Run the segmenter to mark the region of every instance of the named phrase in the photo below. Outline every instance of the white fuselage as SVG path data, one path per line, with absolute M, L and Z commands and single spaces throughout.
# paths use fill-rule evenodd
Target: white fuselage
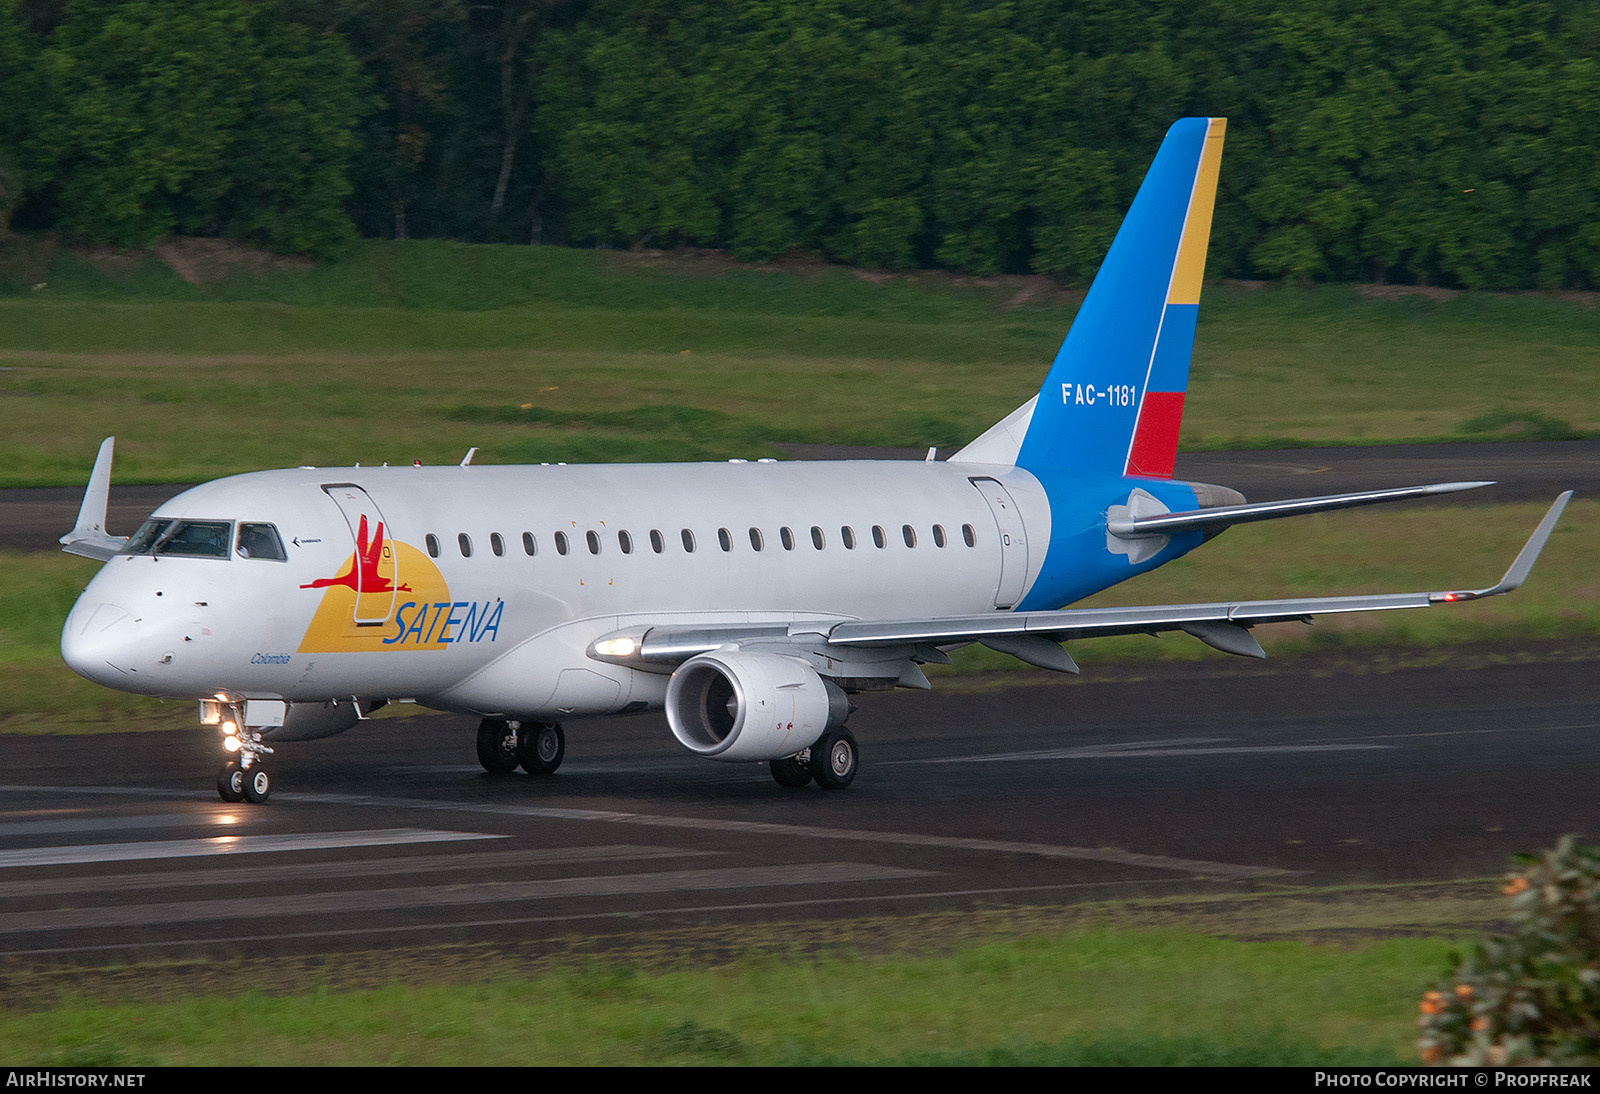
M 1037 573 L 1050 535 L 1050 508 L 1035 477 L 1014 467 L 924 462 L 739 463 L 706 464 L 305 469 L 253 473 L 206 483 L 160 506 L 153 517 L 272 526 L 282 538 L 286 559 L 128 554 L 108 561 L 65 622 L 62 651 L 77 672 L 123 690 L 174 697 L 318 701 L 353 697 L 410 698 L 441 708 L 529 719 L 660 707 L 667 677 L 588 657 L 590 642 L 621 627 L 914 618 L 965 615 L 1013 607 Z M 374 548 L 372 565 L 362 567 L 362 548 Z

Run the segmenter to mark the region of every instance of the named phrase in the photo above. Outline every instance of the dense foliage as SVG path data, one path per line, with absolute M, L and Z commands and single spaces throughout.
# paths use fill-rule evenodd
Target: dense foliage
M 1470 1065 L 1595 1065 L 1600 1062 L 1600 848 L 1582 845 L 1568 835 L 1547 853 L 1519 857 L 1519 868 L 1510 875 L 1502 891 L 1510 898 L 1515 934 L 1485 942 L 1461 960 L 1450 981 L 1426 993 L 1421 1003 L 1419 1050 L 1425 1062 Z
M 12 107 L 0 121 L 0 220 L 123 244 L 174 232 L 232 235 L 283 249 L 332 254 L 350 233 L 494 241 L 720 247 L 754 260 L 796 251 L 878 268 L 937 266 L 974 273 L 1041 272 L 1079 283 L 1092 273 L 1166 125 L 1183 114 L 1227 115 L 1231 124 L 1209 269 L 1231 276 L 1394 280 L 1488 288 L 1600 286 L 1600 9 L 1589 0 L 1192 0 L 1184 4 L 1090 0 L 557 0 L 0 0 L 0 92 Z

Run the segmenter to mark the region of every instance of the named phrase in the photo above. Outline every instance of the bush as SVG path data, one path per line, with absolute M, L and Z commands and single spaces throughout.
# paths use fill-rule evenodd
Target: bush
M 1420 1004 L 1418 1048 L 1425 1063 L 1464 1065 L 1600 1065 L 1600 847 L 1583 846 L 1570 834 L 1544 854 L 1520 856 L 1502 891 L 1510 898 L 1515 934 L 1482 944 L 1458 964 L 1452 979 L 1425 994 Z

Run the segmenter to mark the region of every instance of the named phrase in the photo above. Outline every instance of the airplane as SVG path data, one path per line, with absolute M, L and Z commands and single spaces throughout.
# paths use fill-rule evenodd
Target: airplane
M 1082 609 L 1067 605 L 1180 557 L 1234 524 L 1448 493 L 1490 484 L 1459 482 L 1252 504 L 1230 488 L 1172 478 L 1226 119 L 1182 118 L 1169 130 L 1036 396 L 946 460 L 704 463 L 564 466 L 459 466 L 307 467 L 242 474 L 199 485 L 165 502 L 128 538 L 105 531 L 114 437 L 102 443 L 65 551 L 104 561 L 64 621 L 61 655 L 79 675 L 120 691 L 197 701 L 202 725 L 216 727 L 225 753 L 216 788 L 227 802 L 267 800 L 273 745 L 345 732 L 391 701 L 478 717 L 477 756 L 488 773 L 554 774 L 565 756 L 564 720 L 659 710 L 683 747 L 713 761 L 766 763 L 780 786 L 843 789 L 857 776 L 860 746 L 846 724 L 858 693 L 930 685 L 922 667 L 976 642 L 1048 670 L 1079 671 L 1062 642 L 1104 635 L 1182 631 L 1226 653 L 1264 657 L 1252 626 L 1325 614 L 1423 608 L 1509 593 L 1523 583 L 1572 493 L 1560 495 L 1499 583 L 1476 590 Z

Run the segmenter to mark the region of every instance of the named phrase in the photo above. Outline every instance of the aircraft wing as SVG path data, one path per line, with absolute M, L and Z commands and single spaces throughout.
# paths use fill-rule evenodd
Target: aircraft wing
M 941 648 L 977 642 L 1041 667 L 1076 673 L 1078 667 L 1059 643 L 1067 640 L 1125 634 L 1183 631 L 1225 652 L 1258 657 L 1266 656 L 1248 628 L 1265 623 L 1309 620 L 1318 615 L 1409 609 L 1479 599 L 1511 592 L 1525 581 L 1572 495 L 1569 490 L 1558 497 L 1498 584 L 1483 589 L 1446 591 L 1023 612 L 1006 612 L 929 619 L 797 622 L 788 624 L 743 624 L 702 627 L 661 627 L 613 632 L 590 645 L 590 657 L 664 671 L 698 654 L 729 645 L 791 648 L 850 662 L 849 650 L 871 657 L 872 651 L 897 651 L 910 662 L 947 662 Z M 905 682 L 915 683 L 920 671 Z
M 100 446 L 73 531 L 59 538 L 64 552 L 104 561 L 118 554 L 128 538 L 111 536 L 105 530 L 108 507 L 114 445 L 114 437 L 107 437 Z

